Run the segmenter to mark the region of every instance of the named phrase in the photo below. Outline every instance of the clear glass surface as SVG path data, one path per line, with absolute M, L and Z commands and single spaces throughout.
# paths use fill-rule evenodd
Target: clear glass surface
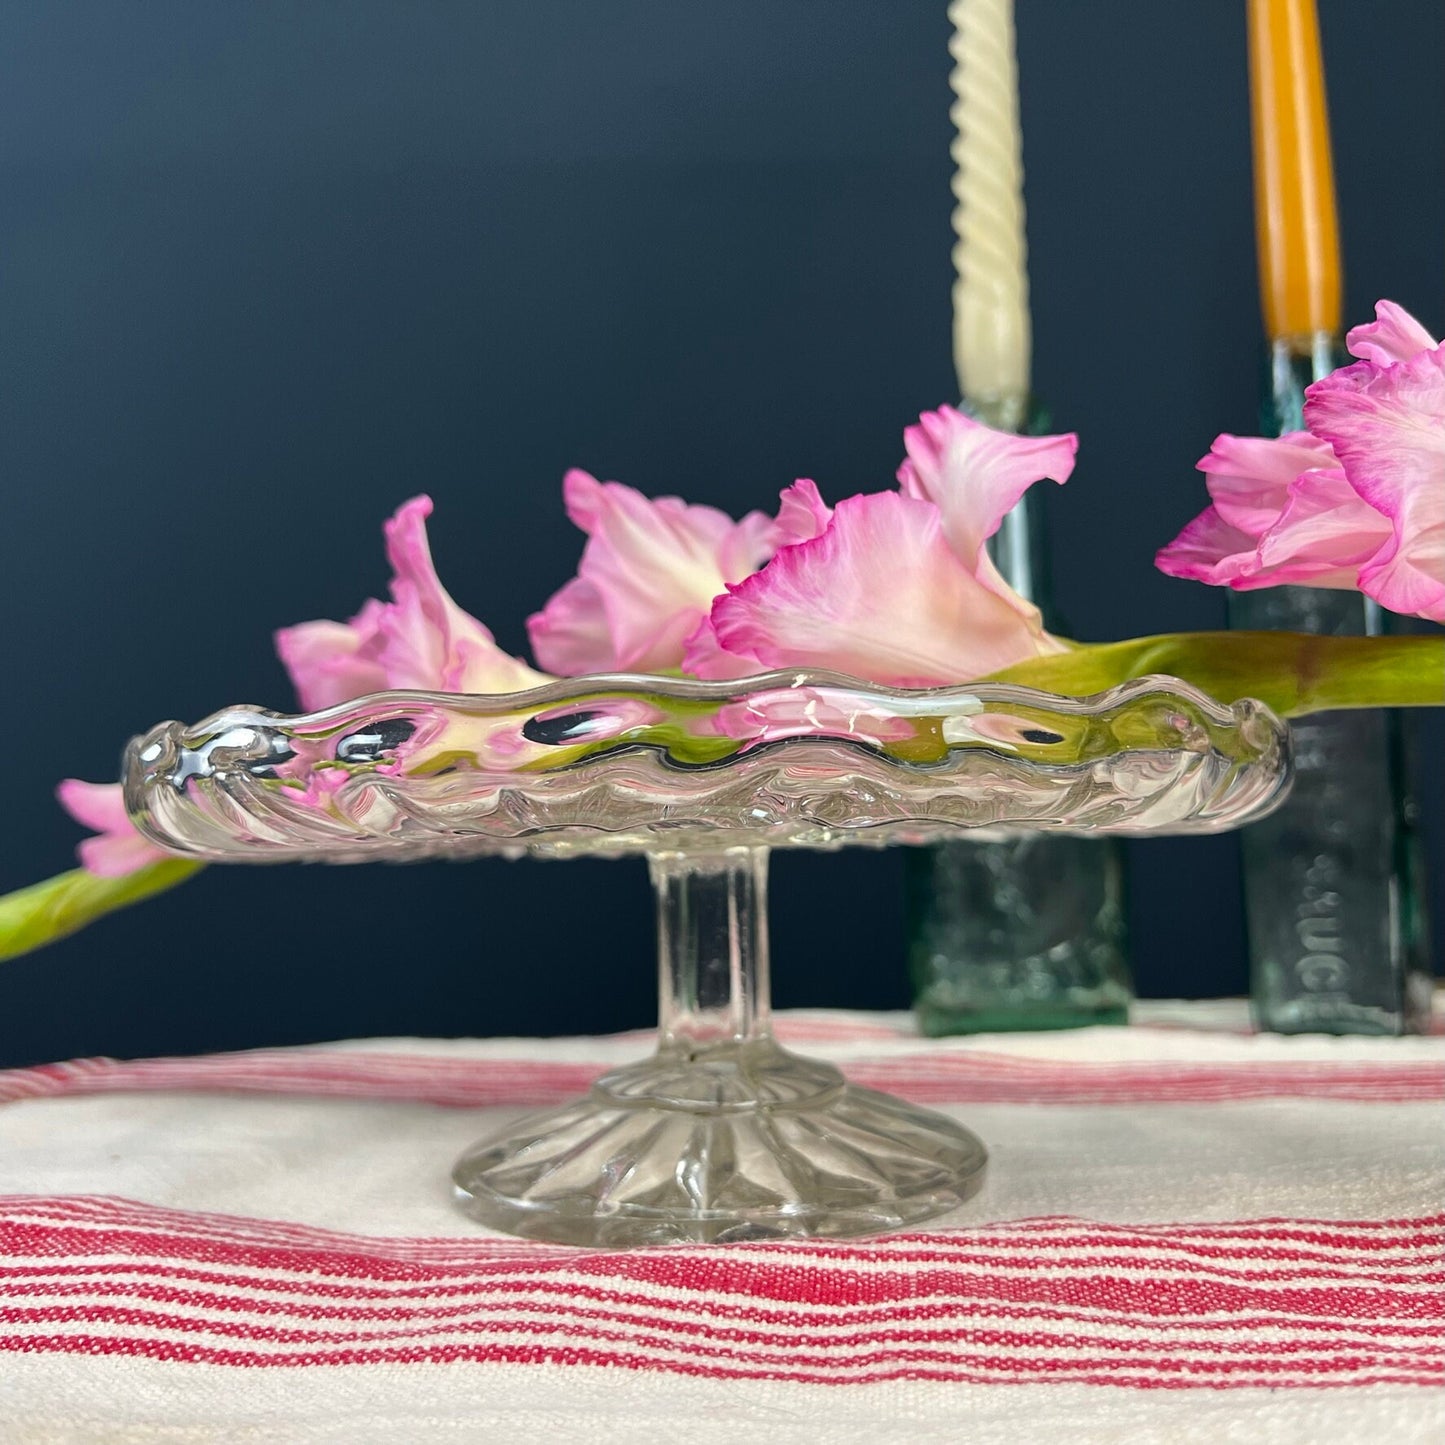
M 909 1225 L 954 1208 L 982 1185 L 986 1154 L 977 1137 L 945 1116 L 848 1083 L 834 1067 L 784 1051 L 769 1031 L 765 861 L 768 848 L 928 842 L 964 833 L 1010 840 L 1041 832 L 1219 831 L 1276 807 L 1288 783 L 1288 733 L 1266 708 L 1247 700 L 1225 708 L 1174 678 L 1145 678 L 1087 700 L 1010 687 L 891 690 L 828 674 L 780 673 L 738 682 L 701 683 L 634 677 L 580 678 L 505 697 L 387 692 L 296 718 L 248 707 L 227 709 L 192 727 L 162 723 L 127 749 L 126 803 L 140 830 L 173 851 L 229 861 L 647 853 L 658 898 L 659 1040 L 653 1057 L 607 1075 L 576 1103 L 523 1120 L 464 1154 L 452 1173 L 459 1206 L 488 1225 L 530 1237 L 592 1247 L 866 1233 Z
M 834 1066 L 794 1055 L 775 1043 L 768 1023 L 765 850 L 739 847 L 715 853 L 659 853 L 649 859 L 658 901 L 660 1011 L 658 1048 L 651 1058 L 605 1075 L 581 1101 L 533 1117 L 466 1153 L 452 1171 L 457 1200 L 466 1213 L 496 1228 L 573 1245 L 631 1246 L 685 1241 L 719 1242 L 816 1235 L 845 1236 L 896 1228 L 949 1211 L 982 1185 L 987 1152 L 975 1135 L 941 1115 L 848 1083 Z
M 830 674 L 776 673 L 735 682 L 708 683 L 626 676 L 574 679 L 499 697 L 391 691 L 295 718 L 252 707 L 230 707 L 193 726 L 162 723 L 126 749 L 126 804 L 139 831 L 176 852 L 225 861 L 317 859 L 339 862 L 431 857 L 616 855 L 745 846 L 818 848 L 924 842 L 1037 830 L 1092 833 L 1205 832 L 1231 827 L 1277 802 L 1285 774 L 1288 733 L 1265 707 L 1247 699 L 1226 708 L 1175 678 L 1142 678 L 1084 700 L 1010 686 L 893 690 Z

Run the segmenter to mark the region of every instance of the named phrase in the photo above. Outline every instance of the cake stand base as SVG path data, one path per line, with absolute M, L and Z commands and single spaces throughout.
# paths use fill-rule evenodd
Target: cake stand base
M 452 1173 L 458 1205 L 472 1218 L 513 1235 L 576 1246 L 609 1248 L 867 1234 L 903 1228 L 951 1210 L 977 1192 L 983 1182 L 987 1151 L 975 1135 L 941 1115 L 876 1091 L 849 1085 L 834 1067 L 793 1055 L 768 1038 L 696 1048 L 663 1047 L 651 1060 L 607 1074 L 582 1100 L 520 1121 L 503 1137 L 478 1144 L 458 1161 Z

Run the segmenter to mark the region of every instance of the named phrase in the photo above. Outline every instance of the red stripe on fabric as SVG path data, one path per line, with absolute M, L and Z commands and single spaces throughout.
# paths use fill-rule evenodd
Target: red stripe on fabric
M 1055 1254 L 1048 1267 L 1064 1268 L 1125 1266 L 1136 1256 L 1149 1255 L 1148 1266 L 1160 1272 L 1198 1265 L 1220 1271 L 1216 1261 L 1224 1261 L 1256 1279 L 1283 1274 L 1293 1278 L 1316 1277 L 1373 1278 L 1400 1283 L 1445 1279 L 1445 1260 L 1419 1256 L 1419 1249 L 1396 1245 L 1329 1250 L 1279 1247 L 1249 1243 L 1236 1250 L 1192 1240 L 1081 1233 L 1077 1235 L 1037 1235 L 1024 1242 L 989 1235 L 975 1240 L 969 1235 L 934 1249 L 892 1250 L 885 1254 L 853 1257 L 870 1263 L 903 1264 L 930 1263 L 1011 1266 L 1022 1253 L 1036 1261 L 1045 1250 Z M 446 1268 L 449 1251 L 409 1252 L 401 1257 L 433 1269 Z M 530 1262 L 533 1257 L 514 1251 L 489 1262 L 499 1266 Z M 101 1236 L 97 1230 L 71 1230 L 68 1237 L 84 1242 Z M 162 1230 L 170 1239 L 195 1240 L 219 1237 Z M 285 1237 L 250 1241 L 277 1247 L 299 1247 Z M 451 1251 L 453 1263 L 469 1264 L 476 1256 L 472 1253 Z M 25 1222 L 37 1229 L 54 1228 L 31 1219 Z M 537 1255 L 565 1261 L 578 1255 Z M 0 1222 L 0 1238 L 13 1227 Z M 1270 1272 L 1257 1267 L 1264 1264 L 1281 1267 Z
M 591 1276 L 653 1282 L 710 1293 L 740 1293 L 787 1301 L 827 1280 L 832 1301 L 870 1304 L 964 1285 L 1008 1290 L 1015 1282 L 1013 1275 L 990 1276 L 972 1272 L 987 1266 L 1030 1271 L 1030 1287 L 1039 1291 L 1088 1289 L 1110 1295 L 1129 1293 L 1143 1284 L 1154 1299 L 1163 1301 L 1185 1285 L 1153 1260 L 1138 1262 L 1128 1252 L 1073 1262 L 1054 1262 L 1045 1255 L 987 1255 L 961 1263 L 925 1255 L 890 1255 L 891 1274 L 834 1269 L 801 1273 L 796 1267 L 772 1262 L 765 1253 L 678 1256 L 650 1253 L 584 1254 L 580 1258 L 552 1255 L 525 1264 L 529 1271 L 542 1274 L 585 1270 Z M 119 1254 L 151 1260 L 200 1258 L 209 1263 L 288 1270 L 346 1279 L 446 1280 L 459 1272 L 504 1274 L 516 1271 L 516 1261 L 484 1259 L 456 1267 L 382 1257 L 362 1250 L 321 1250 L 207 1239 L 202 1241 L 142 1228 L 92 1230 L 12 1223 L 0 1225 L 0 1253 L 33 1256 Z M 1429 1284 L 1420 1274 L 1395 1270 L 1343 1276 L 1324 1269 L 1226 1268 L 1193 1263 L 1190 1272 L 1208 1276 L 1213 1288 L 1259 1291 L 1257 1285 L 1297 1285 L 1297 1290 L 1271 1289 L 1270 1298 L 1298 1295 L 1301 1302 L 1323 1285 L 1364 1295 L 1385 1286 Z M 1445 1294 L 1419 1296 L 1433 1304 L 1432 1314 L 1445 1317 Z M 1142 1281 L 1116 1272 L 1135 1268 L 1147 1277 Z
M 1020 1381 L 1065 1379 L 1139 1387 L 1348 1384 L 1376 1378 L 1416 1384 L 1445 1382 L 1439 1323 L 1445 1315 L 1445 1290 L 1420 1287 L 1438 1278 L 1440 1215 L 1384 1221 L 1251 1220 L 1232 1223 L 1124 1226 L 1055 1217 L 888 1239 L 869 1245 L 810 1243 L 597 1254 L 485 1240 L 374 1240 L 301 1226 L 175 1211 L 102 1197 L 0 1199 L 0 1252 L 27 1262 L 1 1265 L 0 1345 L 36 1351 L 140 1354 L 154 1358 L 275 1367 L 390 1361 L 564 1362 L 738 1378 L 839 1382 L 910 1377 Z M 1249 1243 L 1235 1255 L 1216 1241 L 1242 1232 Z M 1082 1259 L 1061 1259 L 1060 1249 L 1089 1250 Z M 1313 1251 L 1282 1242 L 1304 1234 Z
M 487 1309 L 554 1309 L 585 1314 L 593 1308 L 666 1309 L 703 1318 L 714 1328 L 721 1319 L 811 1331 L 823 1326 L 875 1326 L 885 1317 L 879 1312 L 826 1306 L 826 1318 L 784 1307 L 762 1307 L 694 1294 L 653 1295 L 546 1280 L 479 1280 L 473 1283 L 410 1289 L 384 1294 L 340 1287 L 211 1274 L 183 1269 L 128 1267 L 128 1272 L 146 1274 L 146 1280 L 105 1285 L 92 1282 L 57 1285 L 52 1280 L 8 1289 L 9 1296 L 62 1297 L 66 1294 L 107 1294 L 177 1303 L 246 1312 L 348 1317 L 402 1318 L 414 1315 Z M 961 1293 L 924 1303 L 888 1303 L 886 1320 L 927 1320 L 955 1317 L 961 1310 L 977 1318 L 1034 1319 L 1083 1325 L 1198 1331 L 1229 1331 L 1254 1327 L 1280 1330 L 1420 1336 L 1433 1344 L 1441 1337 L 1438 1321 L 1411 1318 L 1408 1312 L 1395 1314 L 1386 1325 L 1347 1310 L 1327 1319 L 1301 1315 L 1278 1307 L 1255 1313 L 1237 1309 L 1222 1320 L 1204 1316 L 1227 1312 L 1210 1308 L 1214 1295 L 1195 1295 L 1195 1308 L 1179 1313 L 1132 1314 L 1125 1309 L 1074 1297 L 1050 1307 L 1028 1298 L 999 1301 Z M 237 1292 L 225 1296 L 158 1285 L 154 1281 L 167 1278 L 227 1287 Z M 418 1304 L 414 1301 L 439 1301 L 462 1295 L 471 1297 L 463 1305 Z M 359 1306 L 349 1302 L 360 1299 L 388 1302 Z M 279 1300 L 261 1296 L 260 1292 L 292 1296 Z M 322 1300 L 338 1301 L 329 1310 Z
M 145 1305 L 183 1307 L 225 1314 L 257 1314 L 303 1321 L 379 1326 L 404 1322 L 435 1322 L 408 1333 L 459 1332 L 479 1326 L 469 1322 L 477 1316 L 545 1315 L 561 1322 L 639 1325 L 667 1333 L 793 1350 L 797 1340 L 775 1330 L 816 1331 L 825 1323 L 828 1332 L 816 1335 L 819 1344 L 844 1349 L 874 1338 L 920 1342 L 960 1340 L 1116 1350 L 1172 1347 L 1214 1353 L 1238 1352 L 1242 1346 L 1231 1338 L 1247 1331 L 1314 1331 L 1315 1337 L 1243 1347 L 1287 1353 L 1319 1352 L 1329 1347 L 1326 1333 L 1391 1341 L 1383 1349 L 1445 1362 L 1445 1348 L 1436 1324 L 1393 1323 L 1388 1325 L 1353 1320 L 1305 1321 L 1240 1315 L 1222 1321 L 1182 1317 L 1177 1324 L 1161 1323 L 1171 1334 L 1159 1339 L 1160 1319 L 1098 1318 L 1076 1311 L 983 1307 L 975 1300 L 906 1308 L 884 1315 L 842 1311 L 824 1321 L 815 1316 L 781 1315 L 771 1318 L 739 1307 L 729 1311 L 708 1302 L 688 1318 L 674 1319 L 644 1313 L 662 1307 L 682 1312 L 684 1305 L 643 1296 L 615 1300 L 617 1307 L 585 1306 L 571 1299 L 534 1298 L 523 1292 L 503 1298 L 479 1298 L 457 1305 L 326 1306 L 168 1287 L 151 1283 L 102 1288 L 93 1284 L 11 1287 L 10 1296 L 49 1299 L 88 1295 L 133 1299 Z M 72 1314 L 42 1314 L 65 1306 L 35 1304 L 13 1318 L 97 1319 L 87 1307 L 74 1307 Z M 1157 1331 L 1154 1338 L 1133 1340 L 1098 1334 L 1101 1329 Z M 971 1324 L 940 1327 L 965 1312 L 971 1321 L 1008 1319 L 1008 1326 Z M 1076 1331 L 1036 1329 L 1026 1334 L 1024 1324 L 1066 1324 Z M 262 1327 L 243 1325 L 238 1332 L 261 1338 Z M 1224 1336 L 1219 1340 L 1177 1338 L 1182 1334 Z
M 1259 1221 L 1252 1225 L 1126 1226 L 1054 1219 L 1032 1219 L 941 1234 L 904 1234 L 858 1244 L 822 1240 L 736 1246 L 728 1253 L 736 1259 L 778 1257 L 833 1264 L 972 1263 L 986 1250 L 1023 1251 L 1035 1262 L 1043 1249 L 1106 1249 L 1147 1250 L 1166 1255 L 1152 1266 L 1161 1271 L 1205 1256 L 1211 1247 L 1200 1238 L 1227 1240 L 1242 1233 L 1250 1243 L 1234 1252 L 1240 1264 L 1273 1257 L 1272 1239 L 1308 1238 L 1320 1253 L 1300 1251 L 1303 1262 L 1357 1266 L 1337 1273 L 1362 1278 L 1358 1265 L 1377 1260 L 1401 1273 L 1400 1252 L 1414 1251 L 1407 1277 L 1434 1270 L 1445 1258 L 1445 1216 L 1429 1216 L 1415 1221 Z M 173 1242 L 172 1252 L 185 1253 L 186 1245 L 217 1240 L 233 1245 L 318 1251 L 327 1258 L 354 1253 L 399 1261 L 435 1275 L 484 1263 L 491 1269 L 534 1268 L 548 1260 L 564 1268 L 590 1256 L 585 1252 L 509 1238 L 390 1239 L 343 1234 L 307 1226 L 178 1211 L 91 1196 L 60 1198 L 23 1196 L 0 1200 L 0 1214 L 7 1210 L 15 1217 L 0 1228 L 51 1227 L 37 1219 L 76 1224 L 71 1231 L 50 1236 L 54 1244 L 70 1239 L 81 1257 L 93 1253 L 100 1219 L 132 1231 L 154 1231 Z M 668 1252 L 675 1261 L 690 1255 L 682 1247 Z
M 1342 1262 L 1357 1265 L 1377 1261 L 1383 1266 L 1401 1263 L 1381 1256 L 1420 1255 L 1419 1264 L 1445 1268 L 1445 1232 L 1423 1229 L 1382 1236 L 1358 1237 L 1314 1231 L 1259 1231 L 1238 1236 L 1177 1226 L 1167 1230 L 1082 1223 L 1074 1227 L 1037 1229 L 977 1226 L 946 1235 L 899 1234 L 880 1238 L 871 1249 L 810 1240 L 739 1246 L 757 1253 L 789 1251 L 822 1261 L 857 1260 L 899 1262 L 967 1258 L 977 1262 L 993 1251 L 1088 1250 L 1096 1253 L 1120 1248 L 1185 1254 L 1192 1259 L 1262 1260 L 1308 1264 Z M 546 1255 L 563 1261 L 579 1258 L 579 1251 L 515 1240 L 422 1239 L 403 1241 L 339 1235 L 330 1230 L 190 1228 L 185 1219 L 144 1212 L 89 1217 L 70 1211 L 21 1206 L 9 1222 L 0 1216 L 0 1229 L 68 1225 L 74 1238 L 85 1239 L 106 1225 L 155 1230 L 170 1237 L 287 1244 L 302 1248 L 355 1247 L 359 1244 L 384 1252 L 392 1248 L 400 1258 L 443 1263 L 451 1256 L 471 1259 L 479 1248 L 503 1249 L 524 1260 Z
M 1302 1097 L 1373 1102 L 1427 1101 L 1445 1098 L 1445 1065 L 1415 1061 L 1397 1064 L 1156 1064 L 1040 1063 L 971 1051 L 967 1054 L 911 1055 L 898 1059 L 849 1061 L 845 1071 L 858 1084 L 897 1092 L 922 1102 L 1014 1102 L 1057 1103 L 1202 1102 L 1259 1097 Z M 127 1062 L 99 1059 L 0 1073 L 0 1100 L 59 1095 L 156 1090 L 161 1088 L 401 1099 L 459 1107 L 554 1104 L 586 1089 L 604 1069 L 600 1064 L 491 1059 L 465 1060 L 400 1055 L 262 1051 L 248 1054 Z
M 614 1276 L 593 1261 L 583 1284 L 574 1278 L 548 1285 L 547 1270 L 520 1280 L 508 1275 L 493 1279 L 493 1288 L 552 1289 L 569 1298 L 607 1302 L 629 1283 L 677 1291 L 681 1296 L 708 1299 L 720 1293 L 760 1299 L 770 1306 L 826 1303 L 841 1306 L 890 1305 L 917 1295 L 1053 1305 L 1065 1308 L 1083 1303 L 1139 1318 L 1173 1318 L 1226 1311 L 1277 1312 L 1315 1317 L 1440 1319 L 1445 1311 L 1437 1292 L 1405 1293 L 1376 1283 L 1333 1280 L 1291 1287 L 1287 1282 L 1268 1289 L 1238 1279 L 1172 1278 L 1143 1273 L 1137 1278 L 1080 1271 L 1058 1276 L 1026 1271 L 1006 1276 L 947 1271 L 910 1272 L 906 1277 L 829 1276 L 800 1278 L 792 1272 L 752 1269 L 660 1271 L 608 1288 Z M 371 1270 L 350 1269 L 342 1277 L 397 1278 L 395 1264 Z M 307 1262 L 293 1257 L 273 1261 L 273 1266 L 301 1272 Z M 414 1283 L 430 1275 L 409 1270 L 404 1277 Z M 483 1280 L 495 1272 L 480 1269 L 473 1278 Z

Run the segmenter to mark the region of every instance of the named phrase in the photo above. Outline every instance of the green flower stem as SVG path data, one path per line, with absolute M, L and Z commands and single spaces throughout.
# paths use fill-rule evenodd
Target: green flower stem
M 1386 637 L 1319 636 L 1295 633 L 1242 631 L 1169 634 L 1104 644 L 1078 644 L 1067 652 L 1026 661 L 990 676 L 986 681 L 1014 683 L 1066 695 L 1089 696 L 1138 677 L 1159 673 L 1183 679 L 1223 703 L 1254 697 L 1285 718 L 1326 711 L 1356 708 L 1445 706 L 1445 635 Z
M 0 897 L 0 961 L 27 953 L 75 932 L 108 913 L 130 905 L 179 884 L 204 866 L 201 862 L 177 858 L 155 862 L 122 877 L 100 878 L 80 868 Z
M 1358 638 L 1271 632 L 1221 632 L 1162 635 L 1106 644 L 1075 644 L 1066 652 L 1018 664 L 985 680 L 1024 685 L 1064 695 L 1088 696 L 1142 675 L 1161 674 L 1182 678 L 1223 703 L 1256 697 L 1283 718 L 1345 708 L 1445 706 L 1445 635 Z M 108 913 L 175 886 L 204 866 L 199 862 L 178 858 L 156 862 L 122 878 L 100 878 L 78 869 L 0 898 L 0 961 L 29 952 L 76 931 Z M 663 742 L 689 762 L 709 762 L 739 746 L 729 738 L 699 740 L 670 726 L 666 736 L 648 734 L 649 743 Z M 919 761 L 946 754 L 947 746 L 933 721 L 925 718 L 912 748 Z M 714 704 L 700 701 L 694 709 L 706 713 Z

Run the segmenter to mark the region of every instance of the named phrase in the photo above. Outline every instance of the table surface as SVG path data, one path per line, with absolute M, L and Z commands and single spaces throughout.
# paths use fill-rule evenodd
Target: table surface
M 771 1442 L 1036 1441 L 1057 1428 L 1075 1440 L 1434 1441 L 1445 1438 L 1445 1036 L 1384 1040 L 1252 1036 L 1239 1003 L 1140 1005 L 1133 1028 L 924 1041 L 904 1014 L 803 1012 L 780 1015 L 777 1032 L 792 1047 L 837 1061 L 855 1081 L 899 1093 L 965 1120 L 991 1147 L 990 1179 L 978 1198 L 923 1230 L 871 1240 L 594 1252 L 527 1243 L 480 1230 L 450 1207 L 447 1168 L 461 1148 L 527 1108 L 562 1102 L 607 1067 L 646 1052 L 646 1034 L 566 1040 L 376 1040 L 175 1060 L 74 1062 L 0 1074 L 0 1441 L 383 1441 L 654 1436 L 732 1441 L 749 1428 Z

